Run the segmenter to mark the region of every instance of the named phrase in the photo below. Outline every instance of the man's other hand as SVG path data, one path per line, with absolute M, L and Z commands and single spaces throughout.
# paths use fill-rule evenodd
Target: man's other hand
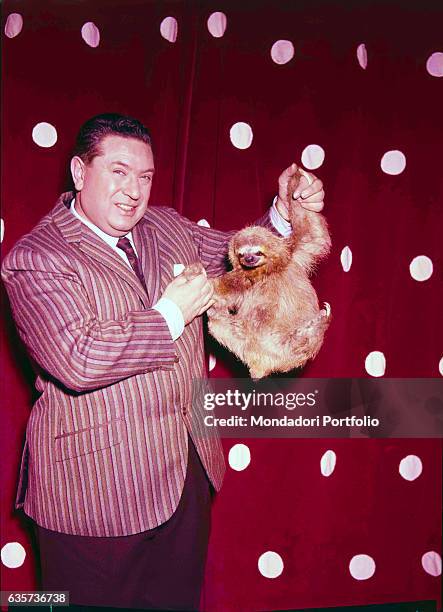
M 298 170 L 302 175 L 298 186 L 294 194 L 293 199 L 300 203 L 303 208 L 315 212 L 320 212 L 324 206 L 324 200 L 325 194 L 322 181 L 315 176 L 314 174 L 307 172 L 294 163 L 283 171 L 278 180 L 279 190 L 276 206 L 279 213 L 283 218 L 289 221 L 289 207 L 291 203 L 288 199 L 288 184 L 290 179 Z

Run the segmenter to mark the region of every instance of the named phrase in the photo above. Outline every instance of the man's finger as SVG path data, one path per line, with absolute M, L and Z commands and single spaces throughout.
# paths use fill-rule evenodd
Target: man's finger
M 188 280 L 188 283 L 193 285 L 193 287 L 197 290 L 201 290 L 208 281 L 207 280 L 206 274 L 201 273 L 193 277 Z
M 207 294 L 207 298 L 208 300 L 213 298 L 214 294 L 214 291 L 212 287 L 211 287 Z
M 213 292 L 205 291 L 201 296 L 199 301 L 202 305 L 203 304 L 209 301 L 213 296 Z
M 299 201 L 303 203 L 307 202 L 308 203 L 316 203 L 324 201 L 325 197 L 325 193 L 324 190 L 320 190 L 322 191 L 317 192 L 306 198 L 301 197 L 300 196 Z
M 321 180 L 320 179 L 316 179 L 312 184 L 307 187 L 301 189 L 300 192 L 300 196 L 304 199 L 310 198 L 312 196 L 323 192 L 323 196 L 324 195 L 323 188 L 323 184 Z
M 325 197 L 320 194 L 316 194 L 305 200 L 301 198 L 300 198 L 296 201 L 299 202 L 301 206 L 306 208 L 309 209 L 309 206 L 313 205 L 316 209 L 320 204 L 323 209 L 324 202 L 324 198 Z
M 206 278 L 206 271 L 204 270 L 197 271 L 189 270 L 191 271 L 186 271 L 182 273 L 188 281 L 192 281 L 197 278 Z
M 316 180 L 316 177 L 312 174 L 300 167 L 299 169 L 299 173 L 307 180 L 309 186 L 310 185 Z
M 322 211 L 324 207 L 324 203 L 323 201 L 319 202 L 309 202 L 301 200 L 299 200 L 302 207 L 303 208 L 310 211 L 315 212 L 320 212 Z
M 189 280 L 182 272 L 180 275 L 174 278 L 171 282 L 171 284 L 175 284 L 173 285 L 177 287 L 183 286 L 189 282 Z
M 195 316 L 200 316 L 216 303 L 216 300 L 212 298 L 204 303 L 200 308 L 197 315 Z
M 296 172 L 298 168 L 297 164 L 294 162 L 287 168 L 282 172 L 278 180 L 279 184 L 286 185 L 287 182 L 289 178 L 293 176 Z
M 301 193 L 306 191 L 311 187 L 309 186 L 315 183 L 310 182 L 310 179 L 304 175 L 302 175 L 296 189 L 293 194 L 293 199 L 298 199 L 301 195 Z
M 206 301 L 211 298 L 214 292 L 213 284 L 206 281 L 204 285 L 203 285 L 198 289 L 198 293 L 196 296 L 196 302 L 201 303 L 204 301 Z

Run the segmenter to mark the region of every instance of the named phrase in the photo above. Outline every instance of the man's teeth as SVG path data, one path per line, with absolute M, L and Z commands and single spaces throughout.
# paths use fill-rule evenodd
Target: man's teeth
M 118 207 L 124 211 L 130 211 L 134 208 L 132 206 L 128 205 L 121 204 L 117 204 L 117 208 Z

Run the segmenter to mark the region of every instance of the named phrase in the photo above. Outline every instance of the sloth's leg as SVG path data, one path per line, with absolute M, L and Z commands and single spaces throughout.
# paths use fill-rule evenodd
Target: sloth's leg
M 227 348 L 243 361 L 244 343 L 244 331 L 240 322 L 235 317 L 228 314 L 225 311 L 208 317 L 208 328 L 211 335 L 221 344 Z
M 244 360 L 248 367 L 250 372 L 251 378 L 255 379 L 259 379 L 269 375 L 274 372 L 284 371 L 284 360 L 282 360 L 282 347 L 275 333 L 261 332 L 258 330 L 255 337 L 251 337 L 245 345 L 244 356 Z
M 248 363 L 247 363 L 251 378 L 255 380 L 260 379 L 272 373 L 272 370 L 267 367 L 262 358 L 259 357 L 250 361 L 248 359 Z
M 324 334 L 329 326 L 331 318 L 331 310 L 329 304 L 325 303 L 325 308 L 320 311 L 317 315 L 297 330 L 293 337 L 294 355 L 294 359 L 301 362 L 296 366 L 303 365 L 309 359 L 314 358 L 320 349 L 323 342 Z
M 316 335 L 317 331 L 325 330 L 329 325 L 331 318 L 331 308 L 329 304 L 325 301 L 324 307 L 319 313 L 305 324 L 297 329 L 296 334 L 299 338 L 302 338 Z

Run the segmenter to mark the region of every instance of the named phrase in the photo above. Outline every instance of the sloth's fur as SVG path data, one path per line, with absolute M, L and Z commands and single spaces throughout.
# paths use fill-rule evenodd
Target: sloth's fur
M 326 222 L 322 214 L 305 210 L 300 204 L 292 200 L 292 194 L 298 185 L 299 175 L 291 179 L 288 191 L 292 206 L 290 213 L 293 232 L 289 238 L 280 237 L 268 229 L 257 226 L 247 227 L 234 235 L 229 244 L 229 257 L 233 270 L 213 280 L 217 303 L 208 310 L 209 331 L 219 342 L 231 351 L 248 366 L 252 378 L 256 379 L 264 377 L 274 372 L 285 372 L 302 366 L 317 355 L 330 322 L 330 306 L 320 309 L 316 293 L 309 278 L 317 262 L 329 253 L 331 242 Z

